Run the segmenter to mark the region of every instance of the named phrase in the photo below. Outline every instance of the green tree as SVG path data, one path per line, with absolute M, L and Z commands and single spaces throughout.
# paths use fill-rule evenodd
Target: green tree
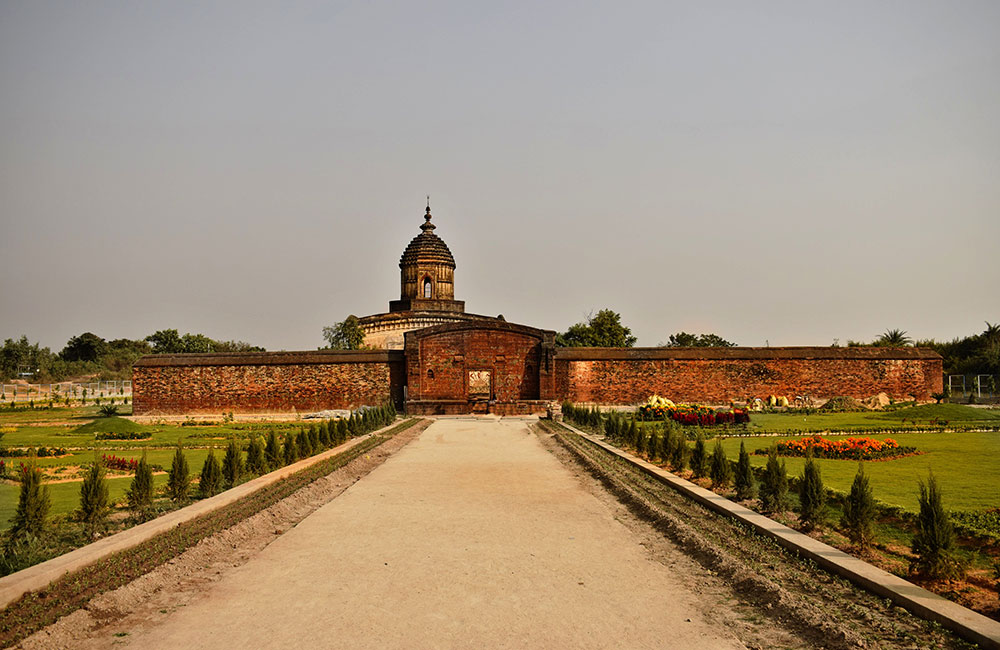
M 864 471 L 864 464 L 860 463 L 849 494 L 844 503 L 841 525 L 846 529 L 847 535 L 853 544 L 863 551 L 870 547 L 874 539 L 874 524 L 876 509 L 873 495 L 868 478 Z
M 749 453 L 746 451 L 745 444 L 742 440 L 739 454 L 735 476 L 735 485 L 736 495 L 738 500 L 745 500 L 755 498 L 757 494 L 757 483 L 756 478 L 753 472 Z
M 298 460 L 299 456 L 298 451 L 298 447 L 296 443 L 296 437 L 294 433 L 289 432 L 284 436 L 283 445 L 283 457 L 285 466 L 290 465 Z
M 354 350 L 363 348 L 365 334 L 357 316 L 349 315 L 342 321 L 338 322 L 331 326 L 323 327 L 322 334 L 327 344 L 325 349 Z
M 675 428 L 671 430 L 671 435 L 675 440 L 672 446 L 672 451 L 670 459 L 670 465 L 674 472 L 682 472 L 686 466 L 689 454 L 689 450 L 685 436 L 683 432 L 680 428 Z
M 962 576 L 962 567 L 956 555 L 954 529 L 944 508 L 940 491 L 935 476 L 931 472 L 927 482 L 919 481 L 919 501 L 918 530 L 912 541 L 912 551 L 918 555 L 913 565 L 918 571 L 932 578 L 954 578 Z
M 873 344 L 881 347 L 904 347 L 912 345 L 913 341 L 908 335 L 906 331 L 898 329 L 890 329 L 883 333 Z
M 706 475 L 708 468 L 708 456 L 704 436 L 699 427 L 696 437 L 694 447 L 691 453 L 690 460 L 690 467 L 695 477 L 700 478 Z
M 777 448 L 772 445 L 768 452 L 768 457 L 760 489 L 761 505 L 765 512 L 772 513 L 779 513 L 788 510 L 788 481 L 784 459 L 779 464 L 777 454 Z
M 313 453 L 317 453 L 322 449 L 318 426 L 314 424 L 309 428 L 308 435 L 310 446 Z
M 148 520 L 152 514 L 153 482 L 152 469 L 147 461 L 146 453 L 143 452 L 136 469 L 136 471 L 126 495 L 127 502 L 134 518 L 141 521 Z
M 281 451 L 276 432 L 272 428 L 268 435 L 265 450 L 265 457 L 268 467 L 273 470 L 282 466 L 282 458 Z
M 189 466 L 183 450 L 181 441 L 179 439 L 177 444 L 168 475 L 167 486 L 167 494 L 172 501 L 183 501 L 187 499 L 189 493 L 191 480 L 189 470 Z
M 586 323 L 581 322 L 573 325 L 565 332 L 556 336 L 556 345 L 563 347 L 633 347 L 638 339 L 632 334 L 630 329 L 622 324 L 620 315 L 609 309 L 602 309 L 595 315 L 589 317 Z
M 811 450 L 807 454 L 802 475 L 799 482 L 800 512 L 799 518 L 807 529 L 811 529 L 822 522 L 826 509 L 825 489 L 822 480 L 819 465 L 815 462 Z
M 84 527 L 85 534 L 91 538 L 104 528 L 110 509 L 109 488 L 105 477 L 106 473 L 103 461 L 95 454 L 95 459 L 92 465 L 88 468 L 81 486 L 78 516 Z
M 313 451 L 310 438 L 307 431 L 303 429 L 297 434 L 296 441 L 298 449 L 298 456 L 301 458 L 307 458 L 312 455 Z
M 714 486 L 723 488 L 727 487 L 733 478 L 733 472 L 732 467 L 726 455 L 720 438 L 716 438 L 715 445 L 711 456 L 710 471 L 710 476 Z
M 199 483 L 199 492 L 202 497 L 210 497 L 220 493 L 222 486 L 222 472 L 219 463 L 214 454 L 214 450 L 210 449 L 202 468 Z
M 66 361 L 74 361 L 95 362 L 102 356 L 108 352 L 109 347 L 105 339 L 90 332 L 86 332 L 80 335 L 70 338 L 63 350 L 60 353 L 60 357 Z
M 257 436 L 253 436 L 250 440 L 247 453 L 246 467 L 249 472 L 256 475 L 261 475 L 267 473 L 267 461 L 265 455 L 265 447 L 263 441 Z
M 11 541 L 21 538 L 37 537 L 41 535 L 45 527 L 46 519 L 51 504 L 48 488 L 42 481 L 42 472 L 33 462 L 24 466 L 21 476 L 18 504 L 12 523 L 9 535 Z
M 233 487 L 239 483 L 242 477 L 244 468 L 243 462 L 242 451 L 234 438 L 230 438 L 226 449 L 222 463 L 222 473 L 225 487 L 228 489 Z
M 715 334 L 704 334 L 696 335 L 682 331 L 674 334 L 671 334 L 666 344 L 661 344 L 661 347 L 736 347 L 735 343 L 730 342 Z
M 155 354 L 166 354 L 181 353 L 185 351 L 183 345 L 180 335 L 176 329 L 164 329 L 147 336 L 144 340 L 152 345 L 152 352 Z

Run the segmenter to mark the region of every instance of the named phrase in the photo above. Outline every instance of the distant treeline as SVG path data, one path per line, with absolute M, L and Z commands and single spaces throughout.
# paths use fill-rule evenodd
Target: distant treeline
M 181 334 L 175 329 L 163 329 L 140 340 L 122 339 L 106 340 L 98 335 L 88 332 L 72 337 L 61 351 L 56 353 L 36 343 L 32 344 L 25 335 L 16 340 L 7 338 L 0 349 L 0 380 L 5 381 L 20 378 L 30 382 L 51 383 L 84 376 L 96 376 L 101 380 L 130 379 L 133 362 L 145 354 L 264 351 L 264 348 L 239 341 L 217 341 L 201 334 Z
M 871 343 L 848 341 L 848 346 L 877 346 L 900 347 L 913 346 L 933 349 L 944 358 L 944 372 L 949 375 L 1000 374 L 1000 324 L 992 324 L 986 321 L 986 328 L 983 332 L 946 342 L 940 342 L 930 339 L 913 341 L 903 330 L 889 330 Z

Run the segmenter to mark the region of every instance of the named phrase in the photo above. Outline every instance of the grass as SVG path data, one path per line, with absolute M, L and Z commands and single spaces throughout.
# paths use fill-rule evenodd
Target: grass
M 79 507 L 81 481 L 50 484 L 48 486 L 51 501 L 50 516 L 67 515 L 71 513 Z M 0 529 L 8 528 L 17 508 L 19 489 L 17 485 L 1 484 L 0 489 Z M 115 502 L 123 500 L 131 481 L 131 477 L 108 478 L 109 492 L 111 500 Z M 166 483 L 166 474 L 154 475 L 154 487 L 159 488 Z M 197 466 L 200 472 L 200 462 Z M 189 456 L 189 463 L 193 462 Z
M 875 497 L 882 502 L 915 512 L 918 508 L 918 479 L 927 477 L 929 470 L 933 471 L 943 492 L 947 510 L 972 511 L 1000 506 L 1000 432 L 922 433 L 901 433 L 870 435 L 875 439 L 894 438 L 902 445 L 915 447 L 924 454 L 880 462 L 869 462 L 865 465 Z M 859 465 L 855 461 L 817 459 L 826 486 L 842 492 L 848 492 Z M 741 441 L 751 453 L 758 449 L 765 449 L 775 442 L 774 437 L 724 438 L 723 447 L 730 458 L 737 459 Z M 804 465 L 804 459 L 790 457 L 785 459 L 789 474 L 800 475 Z M 750 460 L 754 466 L 764 466 L 767 457 L 753 455 Z

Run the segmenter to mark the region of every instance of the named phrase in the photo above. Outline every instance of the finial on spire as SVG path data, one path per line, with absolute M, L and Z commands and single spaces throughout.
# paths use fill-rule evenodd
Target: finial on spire
M 421 225 L 421 229 L 425 232 L 431 231 L 435 229 L 435 226 L 431 222 L 431 217 L 432 219 L 430 204 L 429 206 L 430 197 L 431 196 L 427 195 L 427 204 L 426 211 L 424 217 L 425 219 L 425 223 Z

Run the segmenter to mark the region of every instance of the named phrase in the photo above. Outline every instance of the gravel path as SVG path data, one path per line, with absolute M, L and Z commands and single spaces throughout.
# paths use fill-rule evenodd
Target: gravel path
M 185 605 L 107 640 L 113 647 L 227 649 L 306 647 L 380 648 L 393 647 L 629 648 L 662 647 L 745 648 L 725 626 L 712 625 L 709 617 L 718 600 L 694 593 L 690 580 L 651 556 L 635 536 L 552 455 L 522 421 L 507 419 L 498 421 L 440 420 L 352 487 L 213 584 Z

